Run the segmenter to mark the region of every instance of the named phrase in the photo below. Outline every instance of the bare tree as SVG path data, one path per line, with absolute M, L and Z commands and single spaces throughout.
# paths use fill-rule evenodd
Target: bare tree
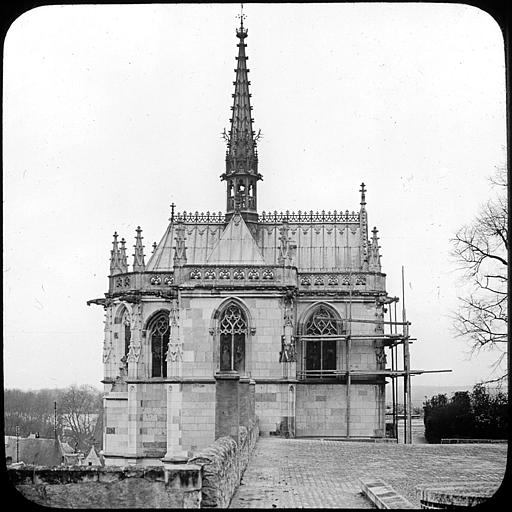
M 95 425 L 101 412 L 101 393 L 96 389 L 91 386 L 85 385 L 79 386 L 73 385 L 66 389 L 61 398 L 59 406 L 61 416 L 64 428 L 65 437 L 68 438 L 75 450 L 85 451 L 90 448 L 93 438 Z
M 506 176 L 505 170 L 499 170 L 491 180 L 497 192 L 496 196 L 488 201 L 482 208 L 472 223 L 461 228 L 452 241 L 454 246 L 453 255 L 460 264 L 466 280 L 465 289 L 468 293 L 463 297 L 459 297 L 460 305 L 454 319 L 454 326 L 459 335 L 467 337 L 471 340 L 473 350 L 477 351 L 483 348 L 503 351 L 494 364 L 498 369 L 506 353 L 503 349 L 508 339 L 507 322 L 507 276 L 508 258 Z M 507 377 L 507 373 L 502 373 L 499 377 L 488 382 L 502 381 Z

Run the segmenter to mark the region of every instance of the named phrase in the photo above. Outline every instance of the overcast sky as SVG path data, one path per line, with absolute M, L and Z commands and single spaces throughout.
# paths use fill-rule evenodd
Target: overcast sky
M 234 76 L 238 5 L 191 5 L 46 6 L 27 12 L 14 22 L 4 42 L 4 386 L 21 388 L 60 387 L 73 383 L 99 385 L 102 378 L 103 309 L 85 302 L 106 292 L 112 234 L 116 229 L 132 248 L 136 226 L 142 226 L 147 255 L 166 229 L 173 200 L 179 211 L 223 211 L 225 187 L 218 178 L 224 170 L 225 145 L 220 135 L 229 122 Z M 401 266 L 405 265 L 407 317 L 412 323 L 412 367 L 419 369 L 452 368 L 454 373 L 414 376 L 413 384 L 470 385 L 491 375 L 490 364 L 497 354 L 482 353 L 471 358 L 469 342 L 455 338 L 451 317 L 463 285 L 450 254 L 450 239 L 459 227 L 470 222 L 492 192 L 488 178 L 506 162 L 504 49 L 500 28 L 489 15 L 471 6 L 430 4 L 250 4 L 245 7 L 252 100 L 256 129 L 262 128 L 258 159 L 264 180 L 259 186 L 259 210 L 358 210 L 360 182 L 366 183 L 370 227 L 378 226 L 389 295 L 401 295 Z

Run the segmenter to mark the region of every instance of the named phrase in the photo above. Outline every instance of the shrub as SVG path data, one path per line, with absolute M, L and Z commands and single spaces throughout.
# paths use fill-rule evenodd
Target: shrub
M 476 385 L 471 392 L 456 392 L 450 400 L 443 394 L 437 395 L 425 401 L 424 406 L 424 414 L 425 436 L 429 443 L 439 443 L 442 438 L 484 438 L 495 439 L 507 437 L 508 422 L 507 415 L 508 401 L 506 395 L 500 392 L 490 395 L 482 385 Z

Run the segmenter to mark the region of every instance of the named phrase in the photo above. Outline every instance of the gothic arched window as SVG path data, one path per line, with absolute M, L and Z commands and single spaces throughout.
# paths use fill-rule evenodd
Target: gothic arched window
M 338 334 L 338 330 L 337 321 L 332 311 L 323 306 L 319 306 L 312 314 L 305 324 L 305 335 L 318 337 L 315 339 L 307 338 L 305 356 L 306 370 L 311 371 L 310 376 L 318 377 L 324 376 L 325 370 L 329 375 L 329 371 L 336 370 L 336 339 L 329 339 L 329 336 Z
M 245 342 L 247 331 L 247 321 L 240 307 L 235 304 L 230 304 L 221 314 L 219 323 L 220 343 L 220 371 L 226 371 L 235 370 L 241 372 L 245 370 Z
M 152 368 L 151 373 L 152 377 L 167 377 L 167 371 L 166 354 L 169 341 L 169 334 L 170 330 L 169 325 L 169 316 L 167 312 L 160 312 L 152 321 L 148 330 L 151 343 L 151 352 Z

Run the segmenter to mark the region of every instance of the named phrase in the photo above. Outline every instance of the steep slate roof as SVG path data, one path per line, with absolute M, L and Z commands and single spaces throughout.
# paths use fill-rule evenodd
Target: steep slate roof
M 260 264 L 277 265 L 280 245 L 280 230 L 283 226 L 283 222 L 264 222 L 258 223 L 253 236 L 246 223 L 241 227 L 228 224 L 225 229 L 222 222 L 207 223 L 203 222 L 194 222 L 189 215 L 184 223 L 185 228 L 187 264 L 199 265 L 208 264 L 236 264 L 237 259 L 248 264 Z M 358 270 L 362 263 L 361 231 L 359 222 L 355 217 L 352 221 L 344 222 L 327 220 L 323 222 L 317 221 L 313 222 L 292 220 L 288 222 L 290 240 L 297 245 L 294 262 L 300 272 L 315 270 L 331 271 L 335 269 L 344 270 Z M 146 267 L 146 271 L 173 271 L 176 223 L 171 222 Z M 227 239 L 239 239 L 231 248 Z
M 186 249 L 187 263 L 200 265 L 205 263 L 209 254 L 222 235 L 224 224 L 220 222 L 202 223 L 198 223 L 184 222 L 186 241 Z M 150 258 L 146 266 L 146 271 L 172 271 L 174 267 L 174 249 L 176 245 L 175 237 L 176 235 L 176 223 L 171 221 L 166 230 L 163 237 Z
M 263 256 L 247 226 L 240 214 L 235 214 L 231 219 L 214 248 L 209 255 L 206 263 L 212 265 L 220 264 L 233 265 L 264 265 L 265 263 Z

